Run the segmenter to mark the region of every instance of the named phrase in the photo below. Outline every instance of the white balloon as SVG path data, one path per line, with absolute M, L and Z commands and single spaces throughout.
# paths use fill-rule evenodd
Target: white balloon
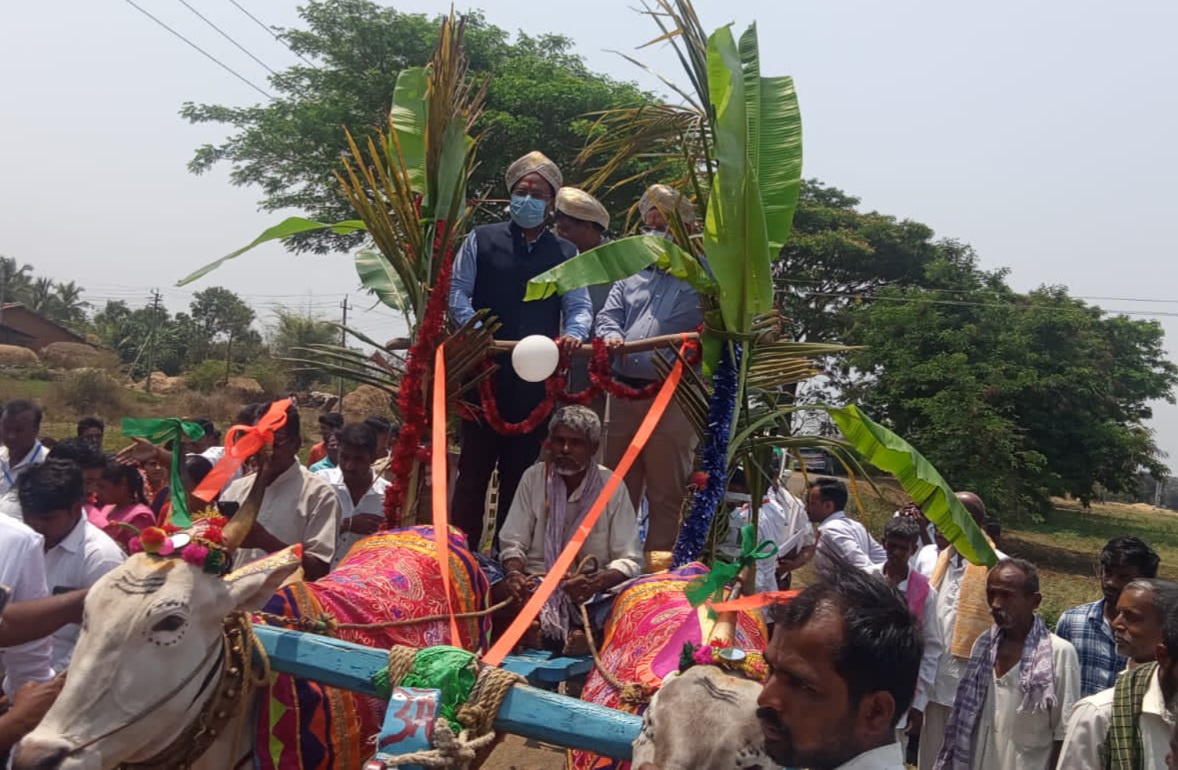
M 543 335 L 530 335 L 519 341 L 512 352 L 512 366 L 521 379 L 531 382 L 539 382 L 547 379 L 556 369 L 559 362 L 559 349 L 552 339 Z

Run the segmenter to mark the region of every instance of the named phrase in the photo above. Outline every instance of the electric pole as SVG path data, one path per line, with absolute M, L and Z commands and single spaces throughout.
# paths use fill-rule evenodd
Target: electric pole
M 348 297 L 346 294 L 341 304 L 342 312 L 340 347 L 346 347 L 346 332 L 348 312 L 349 307 L 348 302 Z M 344 379 L 341 374 L 338 381 L 338 397 L 337 408 L 342 414 L 342 404 L 344 393 Z
M 154 369 L 154 354 L 156 331 L 158 321 L 161 296 L 158 290 L 153 288 L 151 312 L 149 318 L 149 330 L 146 342 L 147 362 L 147 376 L 145 390 L 147 394 L 152 394 L 152 376 Z

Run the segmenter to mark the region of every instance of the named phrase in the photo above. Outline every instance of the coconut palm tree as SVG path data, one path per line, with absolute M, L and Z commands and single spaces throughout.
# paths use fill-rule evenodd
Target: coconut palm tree
M 90 303 L 82 299 L 83 288 L 72 281 L 64 283 L 57 282 L 51 305 L 58 321 L 68 325 L 77 324 L 85 320 L 86 310 L 90 307 Z
M 28 292 L 31 282 L 32 266 L 26 263 L 22 265 L 18 264 L 15 258 L 0 256 L 0 304 L 7 302 L 25 302 L 28 298 Z

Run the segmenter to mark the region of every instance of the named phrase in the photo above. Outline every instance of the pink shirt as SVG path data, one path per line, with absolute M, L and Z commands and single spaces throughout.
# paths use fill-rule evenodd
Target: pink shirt
M 149 506 L 138 503 L 122 506 L 109 505 L 99 509 L 90 508 L 88 514 L 97 511 L 97 515 L 89 515 L 91 523 L 101 528 L 125 550 L 136 533 L 128 528 L 119 526 L 117 522 L 126 523 L 140 530 L 156 525 L 156 516 Z

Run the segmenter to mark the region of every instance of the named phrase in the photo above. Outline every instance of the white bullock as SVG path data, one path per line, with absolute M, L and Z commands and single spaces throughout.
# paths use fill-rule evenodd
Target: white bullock
M 300 560 L 297 546 L 224 580 L 181 558 L 161 558 L 138 553 L 104 576 L 89 592 L 80 636 L 63 691 L 40 725 L 16 747 L 12 767 L 27 770 L 191 767 L 223 770 L 236 767 L 252 753 L 253 735 L 245 721 L 252 718 L 247 678 L 251 662 L 247 623 L 239 613 L 260 609 L 286 579 L 298 572 Z M 225 547 L 231 552 L 251 528 L 263 490 L 257 486 L 224 530 Z

